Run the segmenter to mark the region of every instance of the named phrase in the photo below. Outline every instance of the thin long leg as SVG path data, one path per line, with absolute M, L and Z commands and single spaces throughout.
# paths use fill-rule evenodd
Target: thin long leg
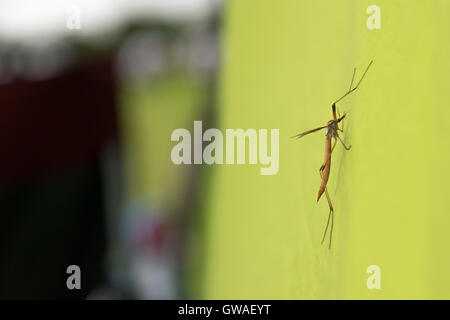
M 329 245 L 329 249 L 331 249 L 332 238 L 334 227 L 334 211 L 331 211 L 331 226 L 330 230 Z
M 324 233 L 321 243 L 322 245 L 326 235 L 330 220 L 330 216 L 331 218 L 331 224 L 330 235 L 329 250 L 331 247 L 331 240 L 334 222 L 334 211 L 330 196 L 328 192 L 327 187 L 325 187 L 325 192 L 330 211 L 329 214 L 326 227 Z M 319 171 L 321 178 L 322 180 L 323 178 L 323 171 L 326 165 L 328 160 L 324 162 L 324 164 L 320 167 Z M 331 155 L 334 150 L 335 147 L 337 142 L 336 138 L 335 141 L 332 148 L 331 147 L 330 157 L 331 159 Z
M 363 75 L 357 84 L 353 89 L 351 89 L 341 97 L 334 102 L 333 105 L 334 105 L 348 95 L 357 89 L 365 76 L 370 66 L 372 65 L 373 61 L 371 61 L 367 67 Z
M 351 149 L 351 145 L 347 147 L 340 137 L 338 136 L 337 136 L 339 140 L 342 144 L 346 150 L 350 150 Z
M 333 103 L 332 108 L 333 116 L 335 121 L 337 121 L 338 120 L 336 116 L 336 108 L 335 103 Z M 349 91 L 353 88 L 352 87 L 356 71 L 356 68 L 354 68 L 354 69 L 351 82 L 350 84 Z M 340 114 L 338 109 L 337 108 L 338 118 L 340 118 Z
M 366 74 L 370 66 L 372 65 L 373 61 L 374 60 L 371 60 L 365 71 L 363 75 L 356 86 L 355 87 L 354 89 L 358 88 L 358 87 L 362 81 Z
M 335 148 L 337 142 L 336 138 L 330 153 L 330 158 L 331 156 L 331 155 Z
M 330 238 L 329 241 L 329 249 L 331 249 L 332 237 L 334 225 L 334 210 L 332 206 L 331 200 L 328 193 L 327 188 L 326 190 L 326 194 L 330 210 L 329 213 L 326 229 L 325 228 L 324 234 L 322 239 L 321 244 L 323 244 L 327 232 L 330 219 L 331 216 Z
M 331 249 L 332 234 L 334 225 L 334 208 L 333 208 L 330 196 L 329 196 L 327 188 L 325 188 L 325 192 L 327 199 L 330 211 L 329 212 L 327 223 L 324 232 L 321 242 L 321 244 L 323 244 L 328 228 L 330 220 L 330 216 L 331 218 L 330 239 L 329 242 L 329 249 Z M 323 173 L 322 175 L 322 170 L 319 170 L 319 172 L 322 179 Z
M 355 66 L 352 78 L 350 85 L 349 90 L 351 90 L 355 75 L 356 71 L 356 67 Z
M 334 209 L 332 205 L 331 199 L 328 193 L 327 188 L 325 192 L 329 206 L 330 209 L 329 216 L 331 216 L 331 220 L 330 235 L 329 245 L 329 249 L 331 249 L 331 245 L 332 237 L 334 222 Z
M 338 121 L 338 119 L 336 115 L 336 106 L 334 102 L 332 105 L 332 109 L 333 119 L 336 121 Z
M 324 231 L 323 236 L 321 242 L 322 245 L 324 241 L 326 236 L 330 220 L 331 215 L 331 211 L 330 210 L 328 217 L 326 227 Z

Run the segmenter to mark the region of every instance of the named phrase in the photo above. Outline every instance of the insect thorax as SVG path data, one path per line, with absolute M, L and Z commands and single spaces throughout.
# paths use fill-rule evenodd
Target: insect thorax
M 327 136 L 330 135 L 333 137 L 337 137 L 338 133 L 338 129 L 337 122 L 335 120 L 331 120 L 327 123 L 327 127 L 326 134 Z

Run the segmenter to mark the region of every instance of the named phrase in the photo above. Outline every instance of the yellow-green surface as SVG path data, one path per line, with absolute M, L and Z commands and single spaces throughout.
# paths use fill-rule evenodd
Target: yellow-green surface
M 121 107 L 120 111 L 121 119 L 121 129 L 124 140 L 126 185 L 127 189 L 126 200 L 130 201 L 151 195 L 157 198 L 169 201 L 170 205 L 177 205 L 177 201 L 182 199 L 183 189 L 187 172 L 187 167 L 173 165 L 170 159 L 170 154 L 172 146 L 170 139 L 172 131 L 181 127 L 192 130 L 193 120 L 201 117 L 204 112 L 206 93 L 205 87 L 197 78 L 181 73 L 167 73 L 159 78 L 146 81 L 136 81 L 125 84 L 120 94 Z
M 449 196 L 450 42 L 450 1 L 363 1 L 236 0 L 226 3 L 223 61 L 220 101 L 222 128 L 280 128 L 280 170 L 276 176 L 260 176 L 258 165 L 217 165 L 210 201 L 205 272 L 201 294 L 203 298 L 304 298 L 373 299 L 410 298 L 450 298 L 450 223 Z M 336 216 L 332 251 L 319 244 L 328 214 L 326 199 L 315 202 L 320 180 L 318 170 L 323 159 L 324 133 L 317 133 L 297 141 L 288 138 L 293 134 L 323 125 L 331 118 L 331 102 L 347 90 L 354 65 L 358 68 L 357 79 L 372 58 L 374 62 L 359 90 L 337 105 L 342 112 L 347 112 L 345 141 L 353 147 L 348 153 L 338 144 L 333 155 L 329 188 L 334 203 Z M 366 8 L 373 3 L 381 7 L 381 30 L 368 30 Z M 381 269 L 381 290 L 368 290 L 366 268 L 370 265 L 379 265 Z

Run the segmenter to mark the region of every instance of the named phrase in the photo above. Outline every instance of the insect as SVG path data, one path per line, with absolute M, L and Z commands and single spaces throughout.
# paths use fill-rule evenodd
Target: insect
M 329 178 L 331 165 L 331 156 L 338 140 L 340 141 L 346 150 L 350 150 L 351 146 L 347 146 L 340 137 L 338 131 L 343 132 L 343 129 L 339 128 L 339 124 L 346 116 L 345 112 L 342 116 L 336 114 L 336 104 L 351 93 L 356 90 L 365 76 L 373 61 L 370 62 L 356 86 L 352 88 L 353 83 L 356 71 L 355 67 L 349 89 L 346 93 L 332 104 L 332 111 L 333 119 L 329 121 L 325 126 L 320 127 L 300 133 L 292 137 L 298 139 L 304 136 L 321 130 L 326 129 L 325 137 L 326 135 L 325 148 L 324 161 L 319 170 L 321 181 L 317 198 L 317 203 L 319 200 L 324 192 L 325 193 L 329 207 L 329 213 L 327 222 L 321 242 L 323 245 L 331 219 L 329 243 L 329 250 L 331 247 L 332 236 L 334 220 L 334 209 L 327 188 L 327 183 Z M 332 140 L 334 137 L 334 143 L 332 146 Z

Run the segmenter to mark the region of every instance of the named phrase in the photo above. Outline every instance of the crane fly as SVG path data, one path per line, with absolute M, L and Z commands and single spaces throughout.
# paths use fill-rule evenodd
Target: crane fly
M 339 140 L 346 150 L 350 150 L 351 146 L 347 146 L 342 140 L 339 135 L 339 131 L 343 132 L 343 129 L 339 128 L 339 124 L 346 116 L 345 112 L 342 116 L 336 114 L 336 104 L 351 93 L 356 90 L 365 76 L 373 61 L 370 62 L 356 86 L 352 88 L 353 83 L 356 71 L 355 67 L 349 89 L 346 93 L 332 104 L 332 111 L 333 119 L 329 121 L 325 126 L 320 127 L 300 133 L 292 137 L 298 139 L 304 136 L 321 130 L 326 129 L 325 137 L 326 136 L 325 146 L 324 161 L 319 170 L 321 181 L 317 198 L 317 203 L 319 200 L 324 192 L 325 193 L 329 207 L 329 213 L 327 222 L 321 242 L 322 245 L 324 241 L 331 221 L 330 234 L 329 239 L 329 249 L 331 248 L 331 244 L 334 220 L 334 209 L 327 188 L 327 184 L 330 173 L 331 161 L 331 156 L 338 140 Z M 334 137 L 334 143 L 332 146 L 332 140 Z

